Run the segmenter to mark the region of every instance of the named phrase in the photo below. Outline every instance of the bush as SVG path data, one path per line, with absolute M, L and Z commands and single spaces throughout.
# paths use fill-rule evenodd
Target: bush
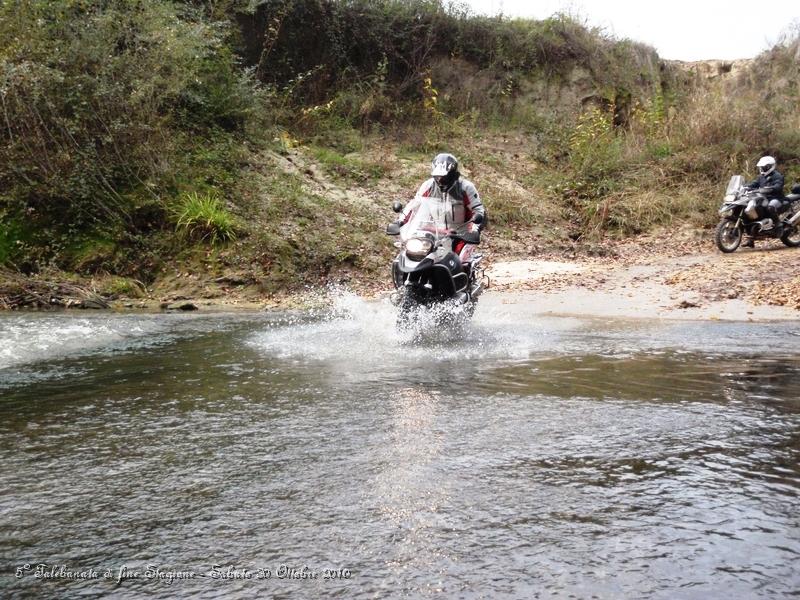
M 38 231 L 48 231 L 50 237 L 112 223 L 134 234 L 137 230 L 136 207 L 144 197 L 162 204 L 179 184 L 191 187 L 198 172 L 184 170 L 184 156 L 199 154 L 193 150 L 210 137 L 217 139 L 241 131 L 263 98 L 250 73 L 242 69 L 226 44 L 228 32 L 223 24 L 205 22 L 194 8 L 165 0 L 110 0 L 101 3 L 64 0 L 32 0 L 0 3 L 0 96 L 4 113 L 0 130 L 0 189 L 4 189 L 0 210 L 6 222 L 24 218 Z M 223 175 L 239 168 L 212 156 Z
M 175 212 L 176 222 L 176 229 L 195 241 L 205 241 L 213 245 L 236 239 L 238 226 L 235 218 L 229 213 L 216 195 L 212 193 L 200 194 L 194 192 L 185 194 Z
M 446 81 L 435 75 L 433 84 L 452 100 L 446 102 L 454 117 L 475 108 L 492 116 L 499 108 L 508 115 L 517 105 L 516 98 L 525 92 L 521 82 L 532 75 L 548 80 L 567 81 L 576 65 L 588 70 L 600 86 L 627 91 L 660 83 L 656 52 L 645 46 L 613 40 L 569 15 L 559 15 L 542 21 L 476 16 L 463 5 L 442 0 L 295 0 L 291 2 L 264 0 L 247 16 L 240 15 L 246 62 L 256 67 L 260 79 L 284 91 L 289 101 L 302 108 L 322 107 L 334 102 L 330 113 L 344 117 L 350 126 L 363 128 L 370 123 L 389 123 L 394 117 L 416 122 L 419 116 L 431 117 L 430 111 L 407 110 L 409 106 L 428 104 L 425 81 L 440 62 L 467 63 L 482 76 L 468 83 L 454 75 Z M 248 9 L 242 1 L 238 10 L 245 14 Z

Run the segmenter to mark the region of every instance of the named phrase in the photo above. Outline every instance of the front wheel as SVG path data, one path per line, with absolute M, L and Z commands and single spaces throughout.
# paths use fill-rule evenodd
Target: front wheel
M 717 247 L 724 253 L 730 253 L 735 251 L 741 243 L 743 235 L 742 227 L 736 221 L 725 219 L 717 225 L 715 233 L 715 239 Z
M 419 305 L 409 294 L 407 290 L 404 290 L 402 299 L 398 304 L 398 312 L 396 322 L 397 329 L 402 330 L 408 329 L 414 319 L 414 315 L 419 309 Z
M 780 238 L 783 243 L 787 246 L 792 248 L 800 246 L 800 228 L 784 223 L 784 231 Z

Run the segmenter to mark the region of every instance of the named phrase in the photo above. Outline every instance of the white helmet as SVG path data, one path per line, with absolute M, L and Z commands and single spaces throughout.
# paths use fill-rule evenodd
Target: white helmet
M 764 156 L 758 161 L 757 166 L 761 175 L 768 175 L 775 169 L 776 165 L 776 160 L 771 156 Z

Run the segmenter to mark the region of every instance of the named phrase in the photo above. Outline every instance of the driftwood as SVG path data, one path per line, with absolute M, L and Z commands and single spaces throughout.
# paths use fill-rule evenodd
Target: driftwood
M 95 291 L 86 287 L 58 281 L 53 281 L 38 277 L 32 277 L 4 268 L 0 268 L 0 309 L 9 310 L 24 308 L 52 308 L 56 307 L 101 309 L 110 307 L 108 302 Z

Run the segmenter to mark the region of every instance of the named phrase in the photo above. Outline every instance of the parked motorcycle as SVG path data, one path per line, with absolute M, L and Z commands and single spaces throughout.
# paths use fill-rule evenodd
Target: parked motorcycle
M 392 303 L 399 307 L 398 325 L 403 327 L 419 309 L 437 306 L 446 307 L 439 315 L 444 318 L 471 318 L 477 301 L 484 288 L 485 274 L 481 267 L 482 255 L 474 253 L 464 262 L 454 250 L 454 245 L 459 241 L 475 245 L 480 244 L 480 233 L 475 226 L 480 225 L 483 220 L 482 215 L 475 215 L 472 221 L 454 227 L 451 222 L 452 212 L 449 202 L 426 197 L 406 224 L 391 223 L 387 228 L 387 234 L 399 236 L 399 241 L 394 244 L 401 249 L 392 264 L 392 278 L 396 291 L 391 298 Z M 393 210 L 399 213 L 404 208 L 400 202 L 394 202 Z
M 745 189 L 743 176 L 737 175 L 730 179 L 719 214 L 722 218 L 716 228 L 715 239 L 717 247 L 724 253 L 734 252 L 740 245 L 745 235 L 753 240 L 775 238 L 780 239 L 787 247 L 800 247 L 800 183 L 793 186 L 791 194 L 787 195 L 783 211 L 779 214 L 780 222 L 777 227 L 766 211 L 768 200 L 759 190 Z

